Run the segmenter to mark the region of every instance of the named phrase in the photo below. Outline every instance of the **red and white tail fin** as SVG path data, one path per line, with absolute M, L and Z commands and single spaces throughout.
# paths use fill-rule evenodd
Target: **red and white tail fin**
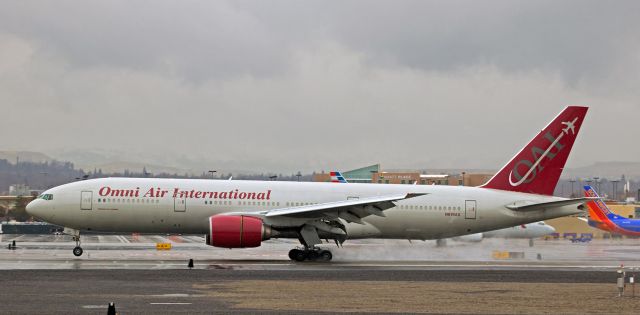
M 558 182 L 560 176 L 589 107 L 575 106 L 568 106 L 507 164 L 485 184 L 480 187 L 495 189 L 521 192 L 548 195 L 552 195 Z

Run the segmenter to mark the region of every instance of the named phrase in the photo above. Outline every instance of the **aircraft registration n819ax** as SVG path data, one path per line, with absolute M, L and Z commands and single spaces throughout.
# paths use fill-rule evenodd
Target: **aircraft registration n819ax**
M 299 182 L 140 178 L 103 178 L 74 182 L 49 189 L 27 206 L 28 213 L 49 222 L 66 227 L 65 231 L 73 235 L 76 242 L 75 256 L 81 255 L 80 234 L 82 230 L 116 232 L 204 234 L 208 245 L 232 248 L 256 247 L 269 238 L 292 238 L 300 240 L 303 247 L 290 250 L 289 257 L 296 261 L 332 259 L 331 251 L 316 247 L 326 238 L 341 243 L 348 239 L 376 238 L 399 239 L 440 239 L 482 232 L 579 213 L 590 198 L 566 199 L 552 195 L 588 109 L 580 106 L 568 106 L 510 161 L 484 185 L 479 187 L 422 185 L 366 184 L 346 184 Z

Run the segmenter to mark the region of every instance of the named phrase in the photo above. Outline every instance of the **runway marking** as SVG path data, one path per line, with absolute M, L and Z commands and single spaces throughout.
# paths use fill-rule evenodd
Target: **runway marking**
M 190 305 L 193 303 L 183 302 L 152 302 L 148 304 L 155 305 Z
M 123 243 L 130 243 L 130 241 L 125 237 L 121 235 L 118 235 L 117 238 Z
M 107 309 L 108 307 L 108 305 L 83 305 L 82 308 L 89 309 Z

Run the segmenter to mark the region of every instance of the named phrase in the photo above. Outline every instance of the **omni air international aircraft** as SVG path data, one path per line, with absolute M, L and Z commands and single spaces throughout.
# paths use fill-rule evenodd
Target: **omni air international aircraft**
M 548 219 L 581 213 L 584 203 L 594 198 L 567 199 L 552 196 L 559 178 L 587 112 L 588 107 L 568 106 L 510 161 L 484 185 L 479 187 L 422 185 L 366 184 L 344 184 L 300 182 L 140 178 L 104 178 L 73 182 L 47 190 L 27 206 L 27 212 L 46 221 L 66 227 L 65 232 L 73 235 L 76 246 L 72 252 L 77 256 L 82 255 L 80 231 L 205 234 L 207 245 L 226 248 L 242 248 L 257 247 L 270 238 L 297 238 L 303 246 L 289 251 L 289 257 L 295 261 L 332 260 L 331 251 L 317 247 L 324 238 L 341 243 L 348 239 L 378 238 L 391 239 L 440 239 L 483 232 Z

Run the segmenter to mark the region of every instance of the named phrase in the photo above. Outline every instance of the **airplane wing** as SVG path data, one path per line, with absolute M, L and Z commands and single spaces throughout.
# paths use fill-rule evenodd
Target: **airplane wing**
M 583 204 L 589 201 L 598 199 L 600 198 L 584 197 L 582 198 L 568 199 L 556 201 L 546 202 L 538 202 L 524 201 L 506 205 L 505 207 L 512 210 L 517 211 L 533 211 L 559 207 L 577 204 Z
M 375 215 L 385 217 L 384 211 L 395 206 L 394 201 L 398 201 L 424 195 L 423 193 L 408 193 L 384 196 L 379 196 L 336 201 L 303 206 L 284 208 L 255 212 L 238 212 L 228 213 L 228 215 L 246 215 L 263 217 L 268 218 L 284 217 L 306 219 L 312 220 L 317 219 L 334 219 L 341 218 L 349 222 L 363 223 L 359 219 L 371 215 Z
M 384 211 L 395 206 L 394 202 L 423 195 L 425 193 L 407 193 L 393 195 L 358 198 L 316 204 L 254 212 L 241 212 L 225 213 L 225 215 L 237 215 L 258 217 L 277 226 L 294 227 L 299 228 L 301 238 L 307 246 L 311 246 L 322 243 L 318 232 L 333 234 L 337 244 L 346 241 L 346 230 L 340 219 L 350 223 L 365 224 L 361 219 L 370 215 L 385 217 Z

